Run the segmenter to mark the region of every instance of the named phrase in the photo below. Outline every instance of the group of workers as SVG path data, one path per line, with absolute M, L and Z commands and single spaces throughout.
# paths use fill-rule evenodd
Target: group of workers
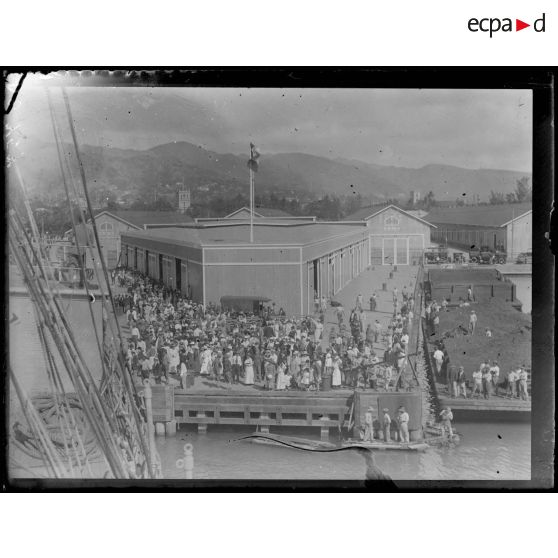
M 381 415 L 376 418 L 374 416 L 375 407 L 369 406 L 364 417 L 364 428 L 360 433 L 362 441 L 367 442 L 382 441 L 386 443 L 393 442 L 409 443 L 409 423 L 410 417 L 404 406 L 400 406 L 395 417 L 391 418 L 388 407 L 383 409 Z
M 490 399 L 491 395 L 502 396 L 510 398 L 519 398 L 523 400 L 529 400 L 528 385 L 529 374 L 524 364 L 508 371 L 506 379 L 501 379 L 500 368 L 497 360 L 484 359 L 476 370 L 474 370 L 470 378 L 466 375 L 464 367 L 451 364 L 449 355 L 442 341 L 437 341 L 433 355 L 435 377 L 438 382 L 446 384 L 450 397 L 479 398 Z

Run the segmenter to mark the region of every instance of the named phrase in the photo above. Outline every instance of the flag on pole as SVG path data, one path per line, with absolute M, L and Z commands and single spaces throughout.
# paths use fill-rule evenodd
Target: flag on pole
M 260 153 L 258 148 L 252 143 L 250 143 L 250 158 L 247 164 L 248 166 L 253 172 L 257 172 L 258 168 L 259 165 L 257 160 L 260 156 Z

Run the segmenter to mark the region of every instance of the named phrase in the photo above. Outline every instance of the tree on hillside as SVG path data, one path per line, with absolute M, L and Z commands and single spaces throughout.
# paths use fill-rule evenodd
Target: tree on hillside
M 515 192 L 514 191 L 515 196 L 515 200 L 519 203 L 532 200 L 532 190 L 529 186 L 529 177 L 522 177 L 521 179 L 517 180 Z
M 305 213 L 309 215 L 314 215 L 321 220 L 338 220 L 342 218 L 341 204 L 338 197 L 326 195 L 321 199 L 308 203 L 305 208 Z
M 506 202 L 506 198 L 504 193 L 500 192 L 496 192 L 491 190 L 489 199 L 489 203 L 494 205 L 499 204 L 503 204 Z
M 345 216 L 353 213 L 359 209 L 364 205 L 363 199 L 361 193 L 354 194 L 356 195 L 347 196 L 343 205 L 343 213 Z

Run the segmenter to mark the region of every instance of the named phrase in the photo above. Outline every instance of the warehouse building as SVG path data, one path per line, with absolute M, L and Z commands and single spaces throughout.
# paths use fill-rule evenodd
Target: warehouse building
M 476 206 L 466 206 L 451 208 L 435 208 L 425 218 L 437 226 L 433 233 L 432 240 L 441 244 L 445 244 L 469 250 L 472 246 L 479 247 L 486 246 L 492 250 L 498 249 L 507 253 L 508 260 L 515 260 L 520 253 L 532 251 L 532 203 L 522 203 L 520 204 L 511 204 Z
M 331 298 L 369 266 L 369 231 L 364 223 L 330 222 L 292 223 L 283 224 L 258 221 L 254 226 L 254 242 L 250 243 L 250 227 L 245 223 L 226 223 L 157 228 L 144 231 L 129 231 L 122 233 L 123 264 L 138 270 L 159 281 L 188 295 L 194 300 L 206 305 L 210 303 L 220 304 L 223 297 L 248 297 L 273 302 L 291 316 L 312 313 L 315 296 Z
M 429 247 L 431 243 L 431 230 L 437 228 L 433 224 L 394 205 L 362 208 L 344 219 L 348 222 L 363 222 L 367 228 L 367 232 L 369 239 L 370 265 L 417 265 L 421 260 L 425 248 Z
M 95 214 L 95 219 L 105 263 L 109 269 L 115 268 L 121 260 L 121 234 L 133 230 L 145 230 L 153 227 L 181 225 L 192 222 L 192 218 L 184 213 L 165 211 L 104 210 Z M 66 231 L 65 236 L 73 236 L 73 230 Z

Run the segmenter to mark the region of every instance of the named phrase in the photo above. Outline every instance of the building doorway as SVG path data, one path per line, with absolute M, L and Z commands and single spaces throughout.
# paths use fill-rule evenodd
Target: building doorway
M 383 265 L 395 265 L 395 238 L 382 238 L 382 261 Z
M 409 247 L 408 249 L 409 239 L 407 238 L 396 238 L 396 265 L 408 265 L 409 261 Z
M 400 238 L 397 237 L 393 238 L 382 238 L 382 261 L 383 265 L 409 265 L 409 239 L 405 237 Z
M 181 292 L 181 268 L 182 268 L 181 264 L 181 260 L 177 258 L 175 258 L 175 264 L 176 284 L 176 290 L 180 292 Z
M 163 258 L 162 254 L 159 254 L 158 271 L 159 271 L 158 275 L 158 279 L 161 283 L 163 280 Z

